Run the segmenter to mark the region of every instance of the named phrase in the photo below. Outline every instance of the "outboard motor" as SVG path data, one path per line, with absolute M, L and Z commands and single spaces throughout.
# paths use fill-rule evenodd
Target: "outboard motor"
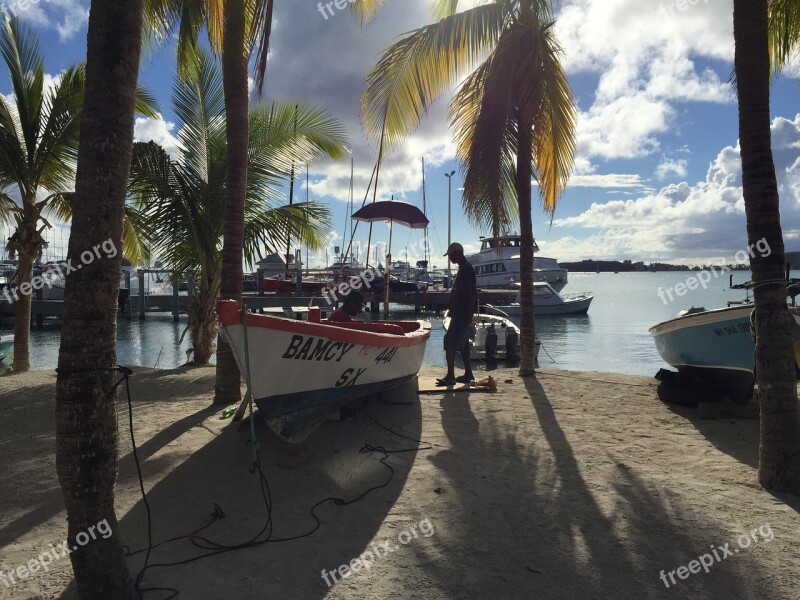
M 509 326 L 506 330 L 505 340 L 506 352 L 506 356 L 507 360 L 514 360 L 518 357 L 519 341 L 519 337 L 515 329 Z
M 498 338 L 494 324 L 491 324 L 487 329 L 485 343 L 486 360 L 494 360 L 495 358 Z

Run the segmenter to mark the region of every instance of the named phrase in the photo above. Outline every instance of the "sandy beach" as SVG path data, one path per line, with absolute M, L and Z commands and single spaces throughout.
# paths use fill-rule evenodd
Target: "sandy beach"
M 278 452 L 260 418 L 255 420 L 263 467 L 272 496 L 273 541 L 303 535 L 316 527 L 310 509 L 328 496 L 352 501 L 369 488 L 386 484 L 350 505 L 324 502 L 315 510 L 321 524 L 313 535 L 230 552 L 183 565 L 148 570 L 143 586 L 178 588 L 181 598 L 379 599 L 494 598 L 758 598 L 784 600 L 797 598 L 796 576 L 800 569 L 798 499 L 768 494 L 757 484 L 758 420 L 700 420 L 695 409 L 670 407 L 657 400 L 655 381 L 647 377 L 545 370 L 536 379 L 522 380 L 512 369 L 493 372 L 500 386 L 496 393 L 464 392 L 417 395 L 416 386 L 390 393 L 349 419 L 324 423 L 299 457 Z M 206 524 L 217 503 L 225 515 L 202 533 L 208 539 L 228 545 L 251 539 L 265 526 L 266 514 L 258 477 L 250 474 L 249 426 L 220 419 L 221 408 L 212 406 L 213 368 L 163 371 L 141 368 L 131 380 L 135 433 L 153 519 L 154 541 L 186 535 Z M 0 571 L 8 573 L 66 538 L 66 522 L 54 460 L 54 373 L 39 371 L 0 379 L 0 505 Z M 131 451 L 125 397 L 120 395 L 121 463 L 117 489 L 117 511 L 125 543 L 134 551 L 146 547 L 146 519 Z M 77 598 L 68 558 L 11 585 L 0 580 L 0 598 Z M 155 549 L 151 564 L 186 560 L 205 552 L 182 539 Z M 359 452 L 366 445 L 395 450 L 382 465 L 380 451 Z M 145 557 L 141 552 L 128 558 L 134 576 Z M 422 385 L 436 373 L 425 367 Z M 377 423 L 407 437 L 393 435 Z M 155 591 L 144 598 L 165 597 Z

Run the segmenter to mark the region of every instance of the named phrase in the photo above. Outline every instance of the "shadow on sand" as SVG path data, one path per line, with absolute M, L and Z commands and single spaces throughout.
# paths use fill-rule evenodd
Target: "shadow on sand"
M 273 542 L 177 566 L 149 568 L 142 586 L 180 588 L 180 597 L 196 599 L 241 598 L 278 598 L 315 599 L 325 597 L 329 590 L 321 575 L 322 569 L 332 570 L 363 554 L 398 498 L 417 453 L 415 443 L 392 435 L 361 414 L 341 422 L 325 422 L 309 439 L 302 458 L 276 455 L 271 449 L 271 434 L 256 412 L 254 423 L 261 448 L 261 458 L 272 501 L 273 540 L 291 538 L 311 532 L 317 526 L 310 509 L 326 497 L 353 501 L 370 488 L 384 485 L 345 507 L 330 501 L 322 503 L 315 511 L 322 525 L 313 535 L 292 541 Z M 201 534 L 219 544 L 232 545 L 252 539 L 267 523 L 267 512 L 257 476 L 248 472 L 253 460 L 248 421 L 243 428 L 230 424 L 152 487 L 147 484 L 149 461 L 141 459 L 152 516 L 154 543 L 188 534 L 208 523 L 216 504 L 221 507 L 226 517 L 215 522 Z M 421 428 L 420 408 L 415 385 L 392 392 L 393 405 L 373 401 L 364 409 L 370 416 L 405 436 L 419 440 Z M 147 544 L 145 510 L 141 501 L 120 520 L 124 540 L 135 552 Z M 183 561 L 207 553 L 183 539 L 153 550 L 150 565 Z M 366 442 L 389 449 L 414 449 L 408 452 L 391 454 L 386 461 L 394 472 L 381 463 L 382 453 L 359 453 Z M 133 578 L 144 562 L 143 552 L 128 559 Z M 121 471 L 130 475 L 134 465 L 126 459 Z M 74 598 L 74 581 L 61 598 Z M 142 442 L 145 450 L 154 440 Z
M 711 543 L 729 541 L 730 533 L 705 522 L 695 531 L 685 526 L 694 516 L 683 513 L 677 494 L 655 488 L 638 478 L 624 463 L 616 464 L 613 478 L 602 485 L 584 480 L 576 455 L 543 388 L 536 379 L 525 380 L 534 424 L 531 428 L 519 417 L 513 428 L 499 426 L 490 413 L 511 409 L 501 406 L 481 409 L 479 422 L 470 406 L 482 402 L 479 396 L 449 394 L 441 402 L 443 428 L 453 447 L 430 457 L 451 482 L 450 492 L 458 496 L 448 502 L 460 508 L 458 523 L 450 531 L 440 522 L 437 537 L 443 558 L 422 563 L 432 586 L 457 590 L 450 598 L 607 598 L 636 600 L 662 597 L 715 599 L 771 597 L 767 577 L 749 577 L 760 582 L 758 590 L 747 589 L 736 570 L 753 568 L 740 559 L 713 567 L 710 574 L 700 573 L 667 589 L 659 578 L 660 570 L 673 570 L 697 557 Z

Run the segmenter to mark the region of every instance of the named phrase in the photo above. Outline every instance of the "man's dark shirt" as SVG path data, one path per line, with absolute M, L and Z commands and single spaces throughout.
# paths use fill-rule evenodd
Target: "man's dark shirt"
M 470 320 L 475 313 L 477 308 L 477 288 L 475 272 L 473 267 L 470 263 L 466 262 L 460 266 L 451 290 L 449 301 L 449 313 L 452 319 L 463 321 Z

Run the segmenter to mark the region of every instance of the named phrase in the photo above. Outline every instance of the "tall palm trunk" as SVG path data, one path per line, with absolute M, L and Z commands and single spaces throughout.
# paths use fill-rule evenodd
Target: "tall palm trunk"
M 105 252 L 67 277 L 56 396 L 56 465 L 67 511 L 69 547 L 78 547 L 70 556 L 81 599 L 125 600 L 133 596 L 114 508 L 114 489 L 118 467 L 118 429 L 114 387 L 115 380 L 117 299 L 121 268 L 122 253 Z M 111 240 L 118 251 L 121 247 L 123 212 L 131 160 L 134 123 L 134 105 L 141 45 L 143 0 L 94 0 L 90 8 L 84 109 L 82 114 L 73 217 L 67 257 L 77 266 L 98 245 Z M 106 537 L 100 535 L 108 526 L 112 533 Z
M 521 306 L 520 375 L 529 376 L 535 374 L 535 326 L 533 269 L 532 187 L 532 126 L 522 121 L 518 122 L 517 142 L 516 189 L 518 199 L 521 232 L 520 273 L 521 287 L 520 300 Z
M 17 279 L 18 285 L 17 289 L 18 293 L 14 309 L 14 345 L 13 368 L 14 372 L 24 372 L 30 370 L 30 331 L 32 312 L 32 295 L 20 293 L 20 285 L 24 283 L 30 284 L 32 280 L 34 256 L 27 251 L 21 249 L 18 254 Z
M 13 371 L 18 372 L 25 372 L 30 370 L 30 330 L 32 311 L 32 299 L 35 292 L 30 288 L 33 277 L 33 262 L 40 254 L 46 245 L 45 241 L 38 229 L 40 212 L 36 207 L 36 198 L 34 192 L 23 198 L 21 223 L 9 240 L 7 247 L 10 251 L 18 256 L 17 275 L 17 295 L 15 301 Z
M 228 163 L 227 170 L 227 200 L 224 213 L 221 294 L 221 299 L 233 299 L 241 304 L 243 285 L 244 208 L 246 195 L 249 135 L 248 120 L 249 103 L 248 90 L 248 64 L 245 40 L 245 0 L 225 0 L 225 17 L 222 59 L 223 69 L 223 84 L 227 121 Z M 214 403 L 219 404 L 229 404 L 240 401 L 240 374 L 231 349 L 223 339 L 218 342 L 215 393 Z
M 770 117 L 770 66 L 768 50 L 768 0 L 734 0 L 735 64 L 739 103 L 739 122 L 744 194 L 749 243 L 766 239 L 772 252 L 767 258 L 756 254 L 751 262 L 753 280 L 758 284 L 754 291 L 757 329 L 756 360 L 761 416 L 761 435 L 759 481 L 767 489 L 800 494 L 800 408 L 798 404 L 791 337 L 791 317 L 788 311 L 784 275 L 784 248 L 779 209 L 779 200 L 771 144 Z

